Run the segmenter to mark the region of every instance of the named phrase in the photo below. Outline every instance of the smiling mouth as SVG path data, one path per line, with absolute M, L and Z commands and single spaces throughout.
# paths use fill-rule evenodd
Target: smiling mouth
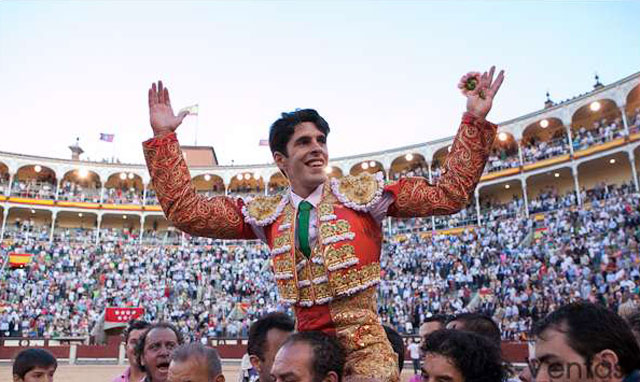
M 313 159 L 306 162 L 305 163 L 306 166 L 313 168 L 323 168 L 325 167 L 325 163 L 324 160 L 320 159 Z
M 160 372 L 164 373 L 168 372 L 169 364 L 169 362 L 162 362 L 157 364 L 157 368 Z

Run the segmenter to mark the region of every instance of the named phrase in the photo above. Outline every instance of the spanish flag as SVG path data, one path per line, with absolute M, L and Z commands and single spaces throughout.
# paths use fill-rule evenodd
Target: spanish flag
M 9 265 L 12 267 L 22 267 L 28 265 L 31 261 L 33 255 L 29 254 L 9 253 Z

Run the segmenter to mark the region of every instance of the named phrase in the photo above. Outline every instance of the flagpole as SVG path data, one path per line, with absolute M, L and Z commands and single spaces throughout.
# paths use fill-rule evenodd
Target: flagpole
M 196 117 L 195 137 L 194 147 L 195 146 L 197 146 L 197 137 L 198 133 L 199 117 L 199 112 L 198 113 L 195 117 Z

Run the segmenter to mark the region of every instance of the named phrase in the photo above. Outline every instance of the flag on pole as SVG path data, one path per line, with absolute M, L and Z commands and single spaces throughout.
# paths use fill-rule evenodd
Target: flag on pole
M 269 141 L 266 139 L 260 139 L 259 142 L 259 146 L 269 146 Z
M 188 111 L 188 115 L 195 115 L 197 116 L 199 112 L 199 106 L 198 104 L 194 104 L 196 105 L 189 106 L 182 109 L 178 112 Z
M 112 134 L 100 133 L 100 140 L 108 142 L 113 142 L 114 136 L 116 135 Z
M 32 256 L 33 255 L 29 254 L 9 253 L 9 265 L 12 267 L 22 267 L 28 265 L 31 261 L 32 260 Z

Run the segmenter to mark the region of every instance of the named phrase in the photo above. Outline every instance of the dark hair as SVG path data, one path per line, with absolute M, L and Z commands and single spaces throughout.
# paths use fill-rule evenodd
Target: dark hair
M 140 368 L 142 370 L 146 372 L 146 369 L 142 363 L 142 357 L 143 355 L 147 337 L 150 332 L 155 329 L 169 329 L 173 331 L 176 336 L 178 345 L 182 345 L 184 341 L 182 335 L 178 329 L 172 324 L 168 322 L 157 322 L 149 325 L 138 341 L 136 345 L 135 351 L 136 357 L 136 361 Z
M 264 361 L 264 355 L 268 332 L 272 329 L 277 329 L 288 332 L 293 332 L 295 327 L 295 323 L 293 319 L 285 313 L 275 312 L 263 316 L 252 324 L 249 329 L 247 353 L 250 355 L 254 355 Z
M 53 366 L 57 367 L 57 360 L 49 351 L 42 349 L 34 348 L 31 348 L 20 351 L 15 357 L 12 370 L 13 375 L 17 376 L 23 380 L 27 373 L 37 367 L 46 368 Z
M 442 324 L 443 325 L 445 325 L 449 319 L 450 318 L 446 315 L 442 314 L 436 314 L 429 317 L 424 320 L 423 324 L 433 322 L 438 322 Z
M 328 123 L 313 109 L 299 109 L 292 112 L 282 113 L 280 118 L 271 125 L 269 136 L 269 145 L 272 153 L 279 152 L 288 157 L 288 154 L 286 146 L 294 132 L 294 128 L 299 124 L 305 122 L 313 122 L 317 129 L 327 136 L 328 136 L 330 129 Z
M 501 344 L 501 332 L 495 321 L 490 317 L 486 315 L 478 313 L 461 313 L 451 318 L 447 323 L 447 324 L 454 321 L 460 321 L 463 325 L 462 330 L 475 333 L 482 336 L 486 337 L 499 347 Z
M 129 321 L 128 326 L 123 333 L 125 343 L 127 343 L 130 335 L 132 331 L 139 330 L 143 330 L 147 328 L 151 325 L 149 322 L 141 320 L 133 320 Z
M 640 344 L 640 310 L 636 310 L 635 313 L 632 314 L 627 317 L 627 321 L 638 343 Z
M 421 348 L 424 354 L 431 353 L 437 354 L 448 358 L 463 376 L 465 382 L 498 382 L 506 380 L 506 373 L 502 361 L 499 349 L 494 343 L 487 338 L 471 332 L 456 330 L 442 329 L 432 333 L 426 337 Z
M 620 368 L 625 375 L 636 369 L 640 363 L 640 348 L 629 326 L 620 316 L 602 306 L 587 302 L 578 302 L 565 305 L 547 315 L 545 318 L 535 324 L 532 331 L 534 337 L 542 338 L 544 333 L 548 329 L 553 329 L 565 334 L 567 344 L 576 352 L 585 358 L 587 364 L 591 363 L 594 355 L 603 350 L 608 349 L 612 351 L 617 355 Z
M 392 346 L 393 350 L 398 356 L 398 364 L 400 372 L 402 372 L 404 364 L 405 352 L 405 347 L 403 339 L 397 331 L 389 326 L 383 325 L 387 338 Z
M 329 372 L 334 371 L 338 376 L 338 382 L 341 382 L 346 359 L 346 352 L 336 338 L 319 331 L 309 331 L 296 333 L 289 337 L 282 346 L 282 348 L 299 343 L 303 343 L 307 344 L 311 347 L 313 355 L 312 366 L 313 378 L 313 382 L 321 382 Z
M 214 378 L 222 373 L 222 367 L 220 358 L 217 351 L 211 347 L 207 347 L 199 343 L 189 343 L 176 348 L 172 354 L 172 360 L 178 362 L 184 362 L 192 358 L 196 358 L 202 361 L 206 362 L 209 380 L 213 381 Z

